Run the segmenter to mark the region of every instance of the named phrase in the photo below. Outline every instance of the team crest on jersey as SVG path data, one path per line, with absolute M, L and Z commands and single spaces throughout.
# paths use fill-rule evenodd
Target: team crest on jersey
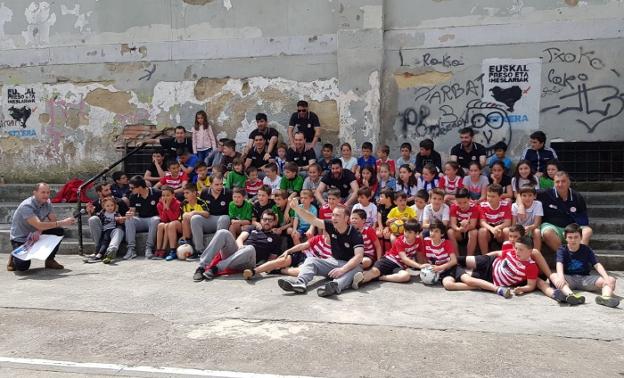
M 268 237 L 267 240 L 269 243 L 272 243 L 273 239 L 270 237 Z

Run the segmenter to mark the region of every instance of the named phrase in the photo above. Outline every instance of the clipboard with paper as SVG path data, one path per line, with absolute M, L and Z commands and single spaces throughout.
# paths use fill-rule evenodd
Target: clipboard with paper
M 30 260 L 34 259 L 39 260 L 46 260 L 58 244 L 59 244 L 63 237 L 61 236 L 43 234 L 39 235 L 39 239 L 35 241 L 35 233 L 30 233 L 25 244 L 18 247 L 11 252 L 13 256 L 21 260 Z

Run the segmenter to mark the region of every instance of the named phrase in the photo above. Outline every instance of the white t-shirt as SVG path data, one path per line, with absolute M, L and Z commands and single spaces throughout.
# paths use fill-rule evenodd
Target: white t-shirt
M 516 219 L 516 223 L 526 227 L 534 224 L 536 215 L 543 217 L 544 213 L 543 212 L 543 207 L 541 202 L 537 200 L 534 200 L 532 205 L 530 208 L 526 208 L 525 211 L 526 214 L 523 216 L 518 215 L 518 205 L 514 202 L 512 205 L 512 216 Z
M 274 193 L 278 190 L 280 189 L 281 177 L 280 175 L 276 176 L 275 180 L 271 181 L 271 179 L 267 176 L 264 177 L 263 181 L 263 185 L 267 185 L 272 188 L 272 193 Z
M 417 216 L 418 222 L 422 225 L 423 222 L 425 209 L 419 209 L 415 204 L 411 206 L 410 207 L 416 212 Z
M 340 161 L 341 159 L 343 169 L 353 170 L 353 167 L 357 165 L 357 160 L 356 158 L 352 156 L 350 159 L 345 161 L 343 157 L 340 158 Z
M 450 217 L 450 209 L 448 205 L 443 203 L 438 211 L 434 211 L 431 204 L 427 204 L 424 209 L 423 223 L 431 223 L 436 220 L 443 221 L 449 221 Z
M 374 227 L 376 223 L 377 219 L 377 207 L 374 203 L 370 202 L 368 206 L 365 207 L 360 204 L 361 203 L 357 203 L 353 206 L 353 210 L 360 209 L 365 211 L 367 215 L 366 221 L 366 225 L 370 227 Z
M 519 190 L 516 189 L 522 188 L 524 186 L 531 186 L 531 182 L 527 179 L 521 178 L 518 181 L 518 185 L 516 185 L 516 178 L 512 176 L 511 183 L 513 192 L 515 193 Z M 534 176 L 535 182 L 537 183 L 533 186 L 537 191 L 539 188 L 539 180 L 538 178 Z

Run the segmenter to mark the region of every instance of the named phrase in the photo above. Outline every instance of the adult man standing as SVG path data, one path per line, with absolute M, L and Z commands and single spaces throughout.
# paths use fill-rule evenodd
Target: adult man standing
M 308 257 L 300 268 L 300 272 L 296 280 L 286 279 L 279 279 L 278 284 L 283 290 L 298 293 L 306 293 L 307 285 L 316 274 L 334 279 L 317 290 L 317 294 L 322 297 L 335 295 L 351 285 L 354 275 L 362 270 L 360 264 L 364 255 L 364 244 L 362 235 L 352 226 L 348 223 L 350 212 L 346 207 L 337 207 L 333 209 L 331 221 L 318 219 L 311 213 L 299 206 L 297 199 L 293 198 L 290 206 L 302 219 L 324 232 L 331 242 L 331 258 L 322 259 L 314 257 Z
M 36 233 L 35 239 L 40 234 L 48 234 L 60 236 L 64 235 L 63 227 L 69 226 L 75 224 L 75 219 L 71 217 L 58 221 L 49 200 L 50 196 L 50 187 L 45 183 L 37 183 L 33 191 L 33 196 L 22 201 L 13 215 L 10 232 L 10 239 L 13 250 L 27 242 L 30 233 Z M 31 264 L 31 260 L 22 260 L 16 257 L 10 255 L 7 267 L 7 271 L 24 271 L 28 270 Z M 55 256 L 59 249 L 60 242 L 54 249 L 45 262 L 45 268 L 50 269 L 63 269 L 64 267 L 55 260 Z
M 457 161 L 460 166 L 467 172 L 471 161 L 477 161 L 483 168 L 486 164 L 486 151 L 484 146 L 473 141 L 474 131 L 471 127 L 466 127 L 459 130 L 460 138 L 460 143 L 452 147 L 450 154 L 450 161 Z
M 228 230 L 230 223 L 230 219 L 228 213 L 228 208 L 229 204 L 232 200 L 232 196 L 230 191 L 224 188 L 223 177 L 221 173 L 213 174 L 211 186 L 203 190 L 199 197 L 206 202 L 208 206 L 208 216 L 196 215 L 192 216 L 190 221 L 191 231 L 193 239 L 193 244 L 196 252 L 201 253 L 205 249 L 203 235 L 206 233 L 213 233 L 223 229 Z
M 101 201 L 107 197 L 112 197 L 111 187 L 111 183 L 107 182 L 96 184 L 95 188 L 98 199 L 91 203 L 87 203 L 85 208 L 87 213 L 90 217 L 88 223 L 92 239 L 93 239 L 96 246 L 99 245 L 103 230 L 102 221 L 97 215 L 102 209 Z M 120 245 L 124 238 L 124 230 L 118 228 L 114 228 L 111 233 L 111 240 L 107 251 L 114 257 L 118 250 Z M 128 210 L 128 207 L 124 201 L 120 199 L 115 199 L 120 215 L 125 216 Z
M 221 271 L 228 270 L 241 271 L 245 269 L 252 269 L 260 262 L 275 258 L 280 252 L 280 246 L 281 242 L 280 235 L 273 233 L 272 229 L 277 225 L 277 215 L 271 210 L 265 210 L 262 214 L 260 220 L 260 229 L 250 227 L 241 233 L 237 239 L 227 230 L 218 230 L 208 246 L 203 252 L 200 258 L 199 266 L 194 273 L 193 279 L 196 283 L 205 280 L 210 280 Z M 209 266 L 218 252 L 222 258 L 215 266 Z
M 304 135 L 306 146 L 306 150 L 310 149 L 314 150 L 316 155 L 320 155 L 320 122 L 318 116 L 313 112 L 308 111 L 308 105 L 307 101 L 302 100 L 297 102 L 297 112 L 293 113 L 291 116 L 288 129 L 288 134 L 289 144 L 291 147 L 295 145 L 294 134 L 296 132 L 302 132 Z
M 310 165 L 316 163 L 316 156 L 314 150 L 307 148 L 304 137 L 304 133 L 298 131 L 294 135 L 294 145 L 288 148 L 286 160 L 290 162 L 294 162 L 298 166 L 300 171 L 307 172 Z
M 136 249 L 136 232 L 148 232 L 148 236 L 145 251 L 145 258 L 150 259 L 154 256 L 153 253 L 156 236 L 156 232 L 160 219 L 158 215 L 157 206 L 161 196 L 161 192 L 154 188 L 148 188 L 143 177 L 137 175 L 131 178 L 129 182 L 130 189 L 132 194 L 129 196 L 130 207 L 126 214 L 126 219 L 125 223 L 127 247 L 127 252 L 122 258 L 126 260 L 137 258 Z
M 357 194 L 359 187 L 354 173 L 350 170 L 346 170 L 342 168 L 342 163 L 340 159 L 336 158 L 331 161 L 331 171 L 324 174 L 318 187 L 315 193 L 316 198 L 320 204 L 325 203 L 324 194 L 328 189 L 339 189 L 341 193 L 341 198 L 345 206 L 349 207 L 357 202 Z
M 564 232 L 565 227 L 573 223 L 580 225 L 582 230 L 582 244 L 588 245 L 593 232 L 589 225 L 587 210 L 586 204 L 581 194 L 570 188 L 570 179 L 568 173 L 564 171 L 559 171 L 555 174 L 554 181 L 554 188 L 539 193 L 538 198 L 542 203 L 544 213 L 543 220 L 540 228 L 544 242 L 555 252 L 565 239 Z
M 264 155 L 265 160 L 269 160 L 271 156 L 276 153 L 276 147 L 278 140 L 279 135 L 276 129 L 268 126 L 268 118 L 266 114 L 262 113 L 256 113 L 256 120 L 257 128 L 249 134 L 248 141 L 245 147 L 242 155 L 246 156 L 252 147 L 256 135 L 260 135 L 263 136 L 268 145 L 267 150 L 265 156 Z

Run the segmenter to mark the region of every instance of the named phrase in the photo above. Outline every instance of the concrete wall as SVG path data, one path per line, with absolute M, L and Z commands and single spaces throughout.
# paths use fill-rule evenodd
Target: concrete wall
M 158 129 L 182 124 L 190 127 L 195 111 L 206 109 L 217 133 L 244 141 L 258 111 L 266 112 L 273 126 L 284 132 L 297 100 L 306 98 L 321 117 L 324 141 L 348 141 L 359 146 L 363 141 L 386 142 L 395 149 L 405 139 L 415 144 L 425 136 L 432 136 L 442 153 L 458 139 L 455 130 L 465 124 L 466 106 L 483 97 L 480 79 L 483 58 L 543 58 L 540 89 L 540 110 L 527 121 L 509 122 L 495 130 L 481 129 L 478 138 L 490 144 L 503 139 L 511 143 L 513 154 L 521 149 L 529 132 L 540 127 L 552 137 L 567 140 L 619 140 L 623 109 L 622 26 L 624 7 L 621 1 L 605 0 L 587 2 L 543 0 L 489 1 L 375 0 L 134 0 L 79 0 L 54 2 L 3 0 L 0 5 L 0 173 L 12 182 L 44 179 L 62 182 L 70 176 L 94 172 L 120 155 L 114 148 L 126 124 L 156 125 Z

